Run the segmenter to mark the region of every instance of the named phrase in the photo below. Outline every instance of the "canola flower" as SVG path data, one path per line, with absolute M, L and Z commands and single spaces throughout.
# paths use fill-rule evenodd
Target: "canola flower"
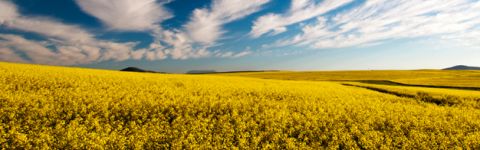
M 447 107 L 419 101 L 409 98 L 403 98 L 356 87 L 345 86 L 333 82 L 287 81 L 234 77 L 181 75 L 125 72 L 6 63 L 0 63 L 0 148 L 5 149 L 179 149 L 319 149 L 325 148 L 332 149 L 451 149 L 455 148 L 472 149 L 480 149 L 480 110 L 469 107 Z

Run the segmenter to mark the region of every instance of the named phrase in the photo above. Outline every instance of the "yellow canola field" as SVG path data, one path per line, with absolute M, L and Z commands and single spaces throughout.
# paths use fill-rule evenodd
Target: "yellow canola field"
M 233 73 L 224 73 L 218 75 L 231 76 L 238 76 L 260 78 L 271 79 L 292 80 L 315 81 L 366 81 L 373 81 L 378 80 L 387 81 L 391 81 L 404 84 L 416 85 L 439 86 L 462 87 L 473 87 L 480 88 L 480 71 L 444 70 L 373 70 L 371 71 L 324 71 L 302 72 L 290 72 L 286 71 L 270 72 L 255 72 Z
M 359 83 L 355 82 L 346 82 L 344 83 L 350 84 L 357 85 L 361 86 L 374 87 L 396 91 L 407 94 L 416 94 L 414 93 L 422 92 L 430 94 L 433 96 L 452 96 L 464 98 L 475 99 L 479 99 L 479 103 L 480 101 L 480 91 L 476 90 L 466 90 L 458 89 L 438 88 L 423 87 L 407 86 L 388 85 L 376 84 Z
M 452 106 L 459 107 L 472 107 L 480 110 L 480 91 L 474 90 L 463 90 L 457 89 L 437 88 L 419 87 L 409 86 L 387 85 L 375 84 L 371 84 L 352 82 L 345 82 L 346 85 L 361 87 L 378 91 L 382 91 L 384 93 L 389 93 L 406 97 L 411 97 L 418 100 L 432 103 L 436 103 L 440 105 Z
M 423 149 L 480 148 L 480 110 L 467 107 L 447 107 L 381 93 L 361 88 L 345 86 L 338 83 L 323 82 L 270 80 L 236 77 L 153 74 L 149 73 L 136 73 L 5 63 L 0 63 L 0 147 L 4 149 L 43 148 L 66 149 L 186 149 L 194 148 L 213 149 L 229 148 L 238 149 L 264 148 L 286 149 L 353 148 L 376 149 Z

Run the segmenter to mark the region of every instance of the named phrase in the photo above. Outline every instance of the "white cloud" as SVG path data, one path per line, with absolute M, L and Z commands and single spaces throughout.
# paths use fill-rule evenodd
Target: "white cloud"
M 270 0 L 253 0 L 249 1 L 237 0 L 213 0 L 210 8 L 195 9 L 189 21 L 180 29 L 176 29 L 162 30 L 159 23 L 173 16 L 161 5 L 165 3 L 159 3 L 155 0 L 76 0 L 77 4 L 86 12 L 96 17 L 113 29 L 120 30 L 150 30 L 155 38 L 155 41 L 151 43 L 149 48 L 141 49 L 130 52 L 131 58 L 135 59 L 160 60 L 169 57 L 173 59 L 181 59 L 198 58 L 214 56 L 211 52 L 207 50 L 216 40 L 220 38 L 225 31 L 221 30 L 222 25 L 238 19 L 242 18 L 259 10 L 261 6 Z
M 250 34 L 251 36 L 256 38 L 268 33 L 271 32 L 272 35 L 278 34 L 287 31 L 286 26 L 298 23 L 318 16 L 324 14 L 328 12 L 351 2 L 353 0 L 324 0 L 320 2 L 315 2 L 315 0 L 293 0 L 290 9 L 284 14 L 269 14 L 262 16 L 255 21 Z
M 12 61 L 31 62 L 45 64 L 66 65 L 90 63 L 95 61 L 114 60 L 120 61 L 132 58 L 133 48 L 137 44 L 133 42 L 123 43 L 119 43 L 101 40 L 96 39 L 93 34 L 77 26 L 65 24 L 49 18 L 41 17 L 35 17 L 23 16 L 18 13 L 15 5 L 7 1 L 0 1 L 0 8 L 5 8 L 5 10 L 11 10 L 12 17 L 4 17 L 0 25 L 10 29 L 18 30 L 35 33 L 43 36 L 47 39 L 44 41 L 29 40 L 21 36 L 8 34 L 0 34 L 0 44 L 2 48 L 2 53 L 16 59 L 4 59 L 2 56 L 2 60 Z M 26 59 L 19 56 L 18 53 L 26 54 Z
M 0 0 L 0 26 L 10 29 L 34 33 L 42 36 L 44 40 L 32 40 L 19 35 L 7 34 L 0 34 L 0 60 L 6 61 L 23 62 L 27 62 L 56 65 L 65 65 L 84 64 L 108 60 L 121 61 L 129 59 L 134 59 L 161 60 L 169 57 L 173 59 L 182 59 L 212 57 L 218 57 L 208 50 L 209 45 L 196 44 L 187 31 L 175 29 L 164 30 L 156 23 L 169 17 L 163 15 L 158 18 L 152 19 L 153 13 L 158 11 L 149 10 L 154 7 L 149 5 L 161 5 L 155 1 L 135 1 L 138 2 L 144 2 L 143 5 L 135 5 L 133 1 L 115 2 L 113 4 L 119 3 L 119 5 L 113 5 L 108 7 L 119 7 L 119 9 L 126 7 L 125 3 L 132 3 L 131 10 L 137 10 L 132 13 L 140 18 L 139 20 L 133 20 L 135 23 L 124 25 L 126 26 L 109 26 L 113 29 L 120 30 L 149 30 L 155 38 L 155 41 L 151 43 L 149 47 L 140 49 L 135 48 L 138 42 L 129 42 L 121 43 L 97 39 L 94 34 L 86 30 L 79 26 L 67 24 L 61 22 L 50 18 L 38 16 L 26 16 L 19 13 L 15 5 L 9 1 Z M 235 20 L 253 12 L 258 8 L 251 5 L 247 6 L 243 9 L 233 10 L 222 10 L 231 2 L 221 1 L 217 1 L 212 6 L 212 11 L 209 15 L 220 13 L 222 17 L 215 17 L 224 23 Z M 102 3 L 106 5 L 107 1 L 84 1 L 78 0 L 77 3 L 85 3 L 85 7 L 90 7 L 94 3 Z M 232 55 L 227 58 L 234 58 L 248 55 L 247 52 L 240 52 L 225 55 Z M 103 16 L 105 12 L 97 12 L 97 10 L 90 10 L 97 15 Z M 133 8 L 143 6 L 146 10 L 141 11 Z M 123 16 L 118 19 L 124 19 L 133 16 Z M 108 24 L 109 19 L 101 18 Z M 230 53 L 228 52 L 218 52 L 218 54 L 223 53 Z
M 235 58 L 243 57 L 249 55 L 253 53 L 252 51 L 247 50 L 245 51 L 244 51 L 234 54 L 230 57 Z
M 93 43 L 73 43 L 61 41 L 62 42 L 50 41 L 38 41 L 30 40 L 18 35 L 6 34 L 0 34 L 0 52 L 2 55 L 1 60 L 21 62 L 29 62 L 54 65 L 65 65 L 84 64 L 98 61 L 111 60 L 115 60 L 119 61 L 133 58 L 132 53 L 137 52 L 132 50 L 135 43 L 118 43 L 102 41 L 98 41 Z M 22 58 L 19 54 L 23 54 L 27 58 Z M 8 58 L 15 58 L 13 59 L 6 59 Z M 51 48 L 53 45 L 54 49 Z
M 1 47 L 0 50 L 0 60 L 10 62 L 28 62 L 23 58 L 22 58 L 12 50 L 9 48 Z
M 189 22 L 185 25 L 186 30 L 189 36 L 193 41 L 198 42 L 205 44 L 209 44 L 213 43 L 222 36 L 225 31 L 222 30 L 222 26 L 227 23 L 237 20 L 256 12 L 260 10 L 263 5 L 269 2 L 269 0 L 247 0 L 249 1 L 241 0 L 213 0 L 211 7 L 209 8 L 196 9 L 191 17 Z
M 77 26 L 71 25 L 67 25 L 51 19 L 42 17 L 30 17 L 21 16 L 14 18 L 4 22 L 3 25 L 8 28 L 14 29 L 41 34 L 49 37 L 63 40 L 72 41 L 81 41 L 85 42 L 88 41 L 93 40 L 93 35 L 88 32 Z
M 209 56 L 209 52 L 206 49 L 206 47 L 203 47 L 195 48 L 191 40 L 186 33 L 178 30 L 175 30 L 171 31 L 167 31 L 163 32 L 163 35 L 161 40 L 165 43 L 171 47 L 166 49 L 165 48 L 165 53 L 170 55 L 173 59 L 179 59 L 198 58 L 205 57 Z
M 156 30 L 153 35 L 156 40 L 152 45 L 159 45 L 160 47 L 156 48 L 156 52 L 162 56 L 167 55 L 174 59 L 204 58 L 205 57 L 237 58 L 250 54 L 252 52 L 241 52 L 237 53 L 226 51 L 228 52 L 222 52 L 218 51 L 212 52 L 208 50 L 226 31 L 222 31 L 222 26 L 225 24 L 242 18 L 260 10 L 261 6 L 269 2 L 269 0 L 253 0 L 249 1 L 237 0 L 214 0 L 209 8 L 194 9 L 189 21 L 180 29 L 173 29 L 162 31 Z M 146 59 L 152 59 L 158 56 L 152 52 L 146 52 Z
M 150 60 L 160 56 L 162 57 L 169 56 L 174 59 L 180 59 L 182 60 L 192 58 L 219 57 L 220 58 L 237 58 L 241 57 L 246 56 L 252 53 L 249 49 L 239 52 L 228 51 L 222 50 L 223 51 L 217 50 L 212 52 L 208 50 L 210 45 L 195 44 L 193 40 L 188 36 L 188 34 L 183 31 L 179 30 L 166 30 L 161 33 L 161 35 L 156 35 L 159 37 L 157 42 L 153 43 L 163 43 L 167 46 L 159 46 L 155 51 L 161 54 L 156 56 L 156 54 L 152 52 L 147 52 L 146 57 Z
M 247 49 L 239 52 L 227 51 L 215 51 L 213 55 L 216 57 L 223 58 L 236 58 L 243 57 L 249 55 L 253 53 L 251 50 Z
M 471 47 L 475 47 L 480 48 L 480 29 L 478 29 L 474 31 L 468 31 L 463 33 L 457 34 L 455 34 L 445 35 L 441 37 L 444 40 L 450 41 L 454 41 L 459 43 L 465 46 Z
M 298 45 L 304 45 L 316 48 L 336 48 L 358 46 L 376 44 L 386 40 L 408 38 L 427 37 L 440 37 L 440 36 L 458 39 L 467 40 L 478 32 L 478 26 L 475 30 L 475 27 L 480 25 L 479 1 L 461 0 L 437 0 L 433 1 L 427 0 L 416 1 L 404 0 L 398 0 L 394 1 L 388 0 L 369 0 L 365 3 L 358 7 L 344 12 L 332 18 L 319 17 L 316 23 L 304 26 L 301 33 L 285 40 L 277 41 L 273 46 Z
M 163 4 L 156 1 L 158 0 L 76 0 L 77 4 L 81 7 L 82 10 L 95 17 L 99 19 L 111 29 L 115 30 L 136 31 L 142 31 L 154 29 L 159 27 L 159 23 L 163 21 L 172 17 L 172 14 L 165 9 L 162 5 Z
M 18 15 L 17 11 L 15 6 L 9 2 L 1 0 L 0 3 L 0 24 L 8 20 L 12 20 L 12 19 L 17 17 Z
M 209 44 L 207 43 L 212 43 L 216 41 L 223 33 L 221 29 L 222 24 L 220 20 L 214 16 L 211 16 L 207 9 L 199 9 L 195 10 L 191 18 L 191 22 L 188 23 L 185 27 L 187 30 L 190 36 L 194 41 Z
M 18 58 L 18 55 L 16 55 L 15 50 L 18 50 L 25 54 L 28 58 L 35 62 L 39 62 L 49 64 L 53 64 L 54 62 L 53 61 L 48 59 L 48 58 L 53 57 L 55 57 L 55 53 L 52 52 L 39 43 L 30 41 L 23 38 L 19 36 L 14 35 L 10 35 L 0 34 L 0 47 L 4 48 L 2 52 L 10 55 L 13 57 Z

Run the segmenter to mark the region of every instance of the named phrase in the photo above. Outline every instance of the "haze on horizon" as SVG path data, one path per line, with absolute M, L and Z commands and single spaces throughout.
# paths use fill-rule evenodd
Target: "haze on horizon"
M 168 72 L 185 72 L 189 70 L 214 70 L 221 71 L 244 70 L 356 70 L 389 69 L 438 69 L 458 65 L 480 66 L 480 0 L 289 0 L 115 0 L 74 0 L 60 1 L 46 0 L 42 1 L 34 0 L 0 0 L 0 61 L 112 69 L 119 69 L 131 66 L 152 70 Z

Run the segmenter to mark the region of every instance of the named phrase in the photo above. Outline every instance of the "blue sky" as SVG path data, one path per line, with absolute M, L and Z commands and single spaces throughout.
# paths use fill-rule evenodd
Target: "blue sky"
M 480 0 L 279 0 L 41 0 L 0 0 L 0 61 L 113 69 L 118 69 L 133 66 L 154 70 L 170 72 L 181 72 L 204 69 L 221 71 L 244 70 L 334 70 L 409 69 L 442 68 L 460 64 L 480 66 Z

